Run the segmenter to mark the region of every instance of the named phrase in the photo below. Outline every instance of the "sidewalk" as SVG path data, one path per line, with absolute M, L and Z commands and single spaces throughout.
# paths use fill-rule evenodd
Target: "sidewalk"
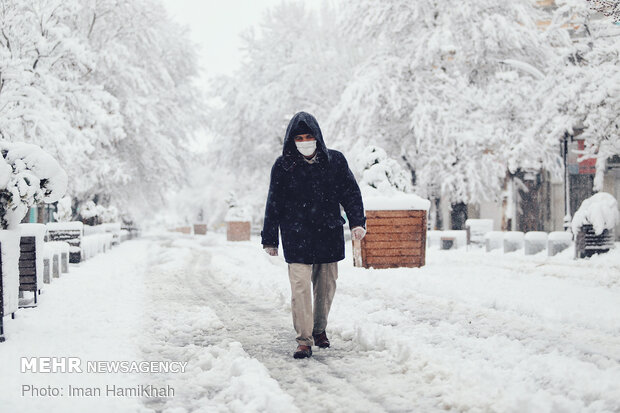
M 101 388 L 105 391 L 107 385 L 136 386 L 136 377 L 127 374 L 81 373 L 21 373 L 20 361 L 21 357 L 79 357 L 83 365 L 89 361 L 140 360 L 138 344 L 141 337 L 141 319 L 144 300 L 144 264 L 151 242 L 134 239 L 80 264 L 70 266 L 70 271 L 48 285 L 41 296 L 38 308 L 20 309 L 16 314 L 16 319 L 5 318 L 6 342 L 0 344 L 0 409 L 4 412 L 81 412 L 96 413 L 145 411 L 139 398 L 113 397 L 69 397 L 69 385 L 86 392 L 90 389 Z M 55 388 L 57 396 L 42 396 L 47 393 L 54 393 Z M 22 386 L 32 386 L 28 390 Z

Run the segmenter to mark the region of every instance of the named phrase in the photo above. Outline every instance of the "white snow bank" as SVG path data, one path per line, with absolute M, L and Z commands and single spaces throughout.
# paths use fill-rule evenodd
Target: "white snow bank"
M 573 237 L 573 236 L 570 232 L 560 231 L 554 231 L 548 234 L 548 241 L 560 241 L 571 242 Z
M 362 194 L 363 202 L 365 210 L 423 210 L 428 211 L 430 207 L 430 201 L 422 198 L 415 194 L 401 192 L 396 190 L 390 191 L 380 191 L 374 188 L 364 185 L 360 187 Z
M 546 232 L 540 231 L 529 231 L 531 232 L 527 232 L 524 236 L 525 241 L 535 242 L 546 242 L 548 238 L 548 234 Z
M 83 235 L 84 231 L 84 224 L 80 221 L 71 221 L 69 222 L 59 222 L 49 223 L 45 224 L 50 231 L 69 230 L 80 230 Z
M 606 229 L 611 231 L 620 221 L 620 214 L 618 210 L 618 204 L 616 200 L 610 193 L 600 192 L 584 200 L 574 216 L 571 225 L 573 233 L 577 233 L 583 225 L 591 224 L 596 234 L 599 235 Z
M 479 234 L 482 236 L 488 232 L 493 231 L 493 219 L 467 219 L 464 226 L 469 227 L 471 232 Z
M 82 258 L 87 259 L 105 251 L 109 250 L 111 247 L 113 236 L 111 233 L 99 233 L 97 234 L 87 235 L 82 237 L 82 240 L 80 245 L 82 250 Z
M 204 401 L 202 405 L 209 411 L 209 407 L 215 411 L 246 412 L 301 412 L 294 404 L 293 398 L 282 390 L 277 381 L 271 377 L 266 367 L 255 359 L 249 357 L 238 342 L 232 342 L 227 344 L 211 346 L 198 356 L 196 364 L 201 367 L 193 369 L 190 374 L 195 374 L 193 382 L 207 388 L 216 389 L 214 397 Z
M 55 252 L 61 253 L 64 252 L 68 253 L 70 250 L 70 244 L 66 242 L 62 241 L 50 241 L 45 243 L 45 248 Z
M 426 267 L 411 269 L 368 270 L 351 266 L 350 258 L 339 263 L 338 287 L 327 330 L 333 346 L 325 354 L 318 350 L 310 363 L 320 364 L 321 372 L 337 371 L 346 382 L 356 384 L 356 378 L 369 384 L 362 390 L 381 402 L 385 411 L 610 411 L 614 410 L 620 397 L 617 336 L 620 306 L 618 299 L 620 276 L 616 270 L 620 250 L 596 257 L 589 263 L 575 263 L 570 252 L 552 257 L 515 254 L 488 254 L 484 252 L 459 250 L 443 251 L 433 249 L 428 252 Z M 208 246 L 213 255 L 210 273 L 235 294 L 245 299 L 273 303 L 274 312 L 285 311 L 284 329 L 290 322 L 290 287 L 286 274 L 286 263 L 279 257 L 269 257 L 253 245 L 230 246 Z
M 20 230 L 0 230 L 1 269 L 2 275 L 2 286 L 4 313 L 6 315 L 17 311 L 18 305 L 19 276 L 19 269 L 18 265 L 20 252 Z
M 101 388 L 105 394 L 106 385 L 111 384 L 122 387 L 149 383 L 149 376 L 144 374 L 139 376 L 121 373 L 94 373 L 85 371 L 81 373 L 20 373 L 20 357 L 50 356 L 55 357 L 79 357 L 83 363 L 90 361 L 144 360 L 139 348 L 143 327 L 142 312 L 144 308 L 145 285 L 144 262 L 149 253 L 150 243 L 138 241 L 113 250 L 110 254 L 83 263 L 48 288 L 37 309 L 19 310 L 16 319 L 4 323 L 6 341 L 0 345 L 0 412 L 82 412 L 97 413 L 120 412 L 153 412 L 145 408 L 141 399 L 136 397 L 70 397 L 67 393 L 68 385 Z M 36 387 L 62 387 L 65 395 L 58 397 L 38 397 L 22 396 L 22 384 L 29 384 Z

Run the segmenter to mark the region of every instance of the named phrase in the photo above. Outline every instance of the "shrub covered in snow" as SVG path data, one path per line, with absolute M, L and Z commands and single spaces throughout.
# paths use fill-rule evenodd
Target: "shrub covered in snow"
M 230 191 L 226 199 L 226 203 L 228 204 L 228 210 L 224 219 L 226 223 L 227 222 L 251 222 L 251 214 L 246 207 L 240 206 L 237 200 L 237 197 L 234 191 Z
M 0 152 L 2 156 L 0 162 L 0 229 L 15 228 L 26 214 L 29 207 L 41 202 L 49 203 L 54 202 L 61 198 L 66 191 L 68 178 L 65 172 L 54 158 L 36 145 L 24 143 L 14 143 L 0 140 Z
M 409 174 L 393 159 L 388 157 L 385 150 L 374 145 L 370 145 L 364 149 L 357 159 L 357 165 L 359 170 L 363 171 L 362 184 L 372 187 L 382 192 L 386 192 L 392 189 L 392 188 L 402 192 L 407 192 L 411 190 L 411 180 Z
M 411 193 L 411 183 L 409 174 L 393 159 L 388 157 L 384 149 L 371 145 L 362 151 L 356 160 L 357 168 L 362 171 L 362 178 L 360 182 L 360 186 L 366 210 L 428 210 L 431 202 Z
M 600 192 L 583 201 L 580 207 L 574 215 L 571 226 L 573 233 L 577 233 L 582 226 L 588 224 L 592 225 L 595 232 L 598 235 L 602 234 L 604 230 L 612 230 L 620 221 L 620 215 L 618 209 L 618 204 L 616 200 L 610 193 Z
M 57 211 L 53 213 L 54 219 L 59 222 L 66 222 L 71 221 L 73 216 L 72 207 L 72 200 L 70 196 L 66 196 L 62 198 L 57 202 Z

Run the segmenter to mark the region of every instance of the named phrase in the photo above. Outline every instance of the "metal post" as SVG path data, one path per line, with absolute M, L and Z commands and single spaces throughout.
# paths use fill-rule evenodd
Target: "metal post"
M 563 156 L 564 172 L 565 208 L 565 214 L 563 222 L 564 231 L 568 231 L 572 220 L 570 208 L 570 176 L 567 163 L 568 145 L 568 140 L 569 136 L 568 132 L 565 131 L 563 141 Z
M 0 247 L 0 342 L 4 342 L 5 341 L 3 324 L 4 313 L 4 309 L 3 296 L 4 294 L 2 282 L 2 269 L 1 248 L 1 244 Z

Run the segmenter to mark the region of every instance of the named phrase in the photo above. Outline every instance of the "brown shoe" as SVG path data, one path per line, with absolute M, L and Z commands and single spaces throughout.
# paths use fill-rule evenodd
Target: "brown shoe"
M 323 333 L 315 334 L 313 333 L 314 344 L 320 348 L 326 348 L 330 347 L 330 343 L 329 340 L 326 335 L 325 331 L 321 332 Z
M 308 358 L 312 355 L 312 351 L 310 346 L 302 345 L 298 345 L 298 346 L 293 356 L 296 359 Z

